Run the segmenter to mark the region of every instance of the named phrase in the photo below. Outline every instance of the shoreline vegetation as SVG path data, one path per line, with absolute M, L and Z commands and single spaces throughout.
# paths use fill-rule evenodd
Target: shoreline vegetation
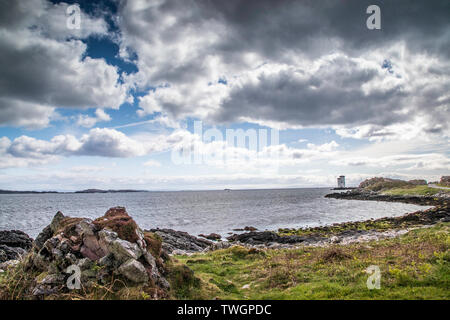
M 361 183 L 359 188 L 344 192 L 334 193 L 325 196 L 339 200 L 389 201 L 424 205 L 432 208 L 399 216 L 299 229 L 281 229 L 274 231 L 257 231 L 247 226 L 248 232 L 231 235 L 227 241 L 209 241 L 182 232 L 164 229 L 141 230 L 123 208 L 111 208 L 104 216 L 91 222 L 89 219 L 76 219 L 57 214 L 50 225 L 32 243 L 32 247 L 19 258 L 0 264 L 0 299 L 450 299 L 450 190 L 434 188 L 419 181 L 405 181 L 374 177 Z M 82 268 L 82 289 L 69 290 L 65 286 L 68 275 L 63 273 L 68 264 L 75 263 Z M 370 266 L 378 266 L 381 272 L 381 288 L 370 290 L 365 286 L 369 275 L 366 270 Z M 19 232 L 7 236 L 16 237 L 29 247 L 32 241 Z

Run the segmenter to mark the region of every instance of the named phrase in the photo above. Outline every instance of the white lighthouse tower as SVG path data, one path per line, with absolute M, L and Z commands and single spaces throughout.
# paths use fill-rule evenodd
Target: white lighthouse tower
M 338 188 L 345 188 L 345 176 L 341 176 L 343 175 L 339 176 L 337 179 L 337 182 Z

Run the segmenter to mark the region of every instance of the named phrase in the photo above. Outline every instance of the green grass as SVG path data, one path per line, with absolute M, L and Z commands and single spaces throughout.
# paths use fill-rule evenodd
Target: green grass
M 393 188 L 388 190 L 384 190 L 381 194 L 393 195 L 397 195 L 401 196 L 408 195 L 431 196 L 432 196 L 440 192 L 449 193 L 450 193 L 450 190 L 447 190 L 429 187 L 425 185 L 420 185 L 418 186 L 409 187 Z
M 175 256 L 167 267 L 167 276 L 172 286 L 169 299 L 317 299 L 450 299 L 450 222 L 437 224 L 431 227 L 416 229 L 398 238 L 347 245 L 335 245 L 327 247 L 303 247 L 296 249 L 249 249 L 237 246 L 227 249 L 189 256 Z M 153 296 L 152 288 L 127 287 L 121 282 L 114 281 L 107 285 L 95 287 L 92 291 L 71 293 L 47 298 L 70 299 L 147 299 Z M 24 270 L 21 265 L 0 275 L 0 299 L 27 299 L 26 290 L 39 274 Z M 378 265 L 381 271 L 381 290 L 369 290 L 365 284 L 369 275 L 364 271 L 371 265 Z
M 320 247 L 306 247 L 298 249 L 270 250 L 248 249 L 236 246 L 228 249 L 190 256 L 176 256 L 176 265 L 186 265 L 193 270 L 196 277 L 200 279 L 198 285 L 192 286 L 179 297 L 190 299 L 211 299 L 215 297 L 222 299 L 450 299 L 450 246 L 450 223 L 441 223 L 432 227 L 414 230 L 403 236 L 398 238 L 374 242 L 324 248 Z M 381 270 L 381 290 L 369 290 L 365 284 L 369 275 L 364 271 L 371 265 L 378 265 Z

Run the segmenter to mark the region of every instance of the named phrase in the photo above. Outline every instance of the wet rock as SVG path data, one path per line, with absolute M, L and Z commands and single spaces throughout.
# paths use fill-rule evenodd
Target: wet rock
M 274 232 L 268 231 L 261 232 L 251 232 L 240 234 L 235 234 L 227 238 L 230 241 L 235 241 L 240 242 L 246 244 L 254 245 L 263 244 L 274 243 L 287 244 L 300 243 L 305 241 L 305 237 L 295 236 L 280 236 Z
M 221 235 L 220 235 L 216 233 L 211 233 L 207 235 L 201 234 L 199 234 L 199 237 L 201 237 L 211 240 L 220 240 L 222 238 Z
M 149 278 L 148 274 L 144 266 L 139 261 L 132 259 L 131 259 L 121 265 L 118 269 L 119 273 L 124 276 L 128 279 L 136 283 L 141 283 L 146 282 L 150 279 Z
M 434 197 L 426 196 L 415 196 L 407 195 L 403 196 L 399 195 L 388 195 L 362 189 L 357 189 L 349 191 L 338 193 L 333 193 L 325 195 L 326 198 L 344 199 L 353 200 L 378 201 L 395 202 L 399 202 L 412 204 L 423 205 L 441 205 L 445 199 L 433 196 Z
M 10 260 L 17 259 L 24 255 L 32 246 L 33 240 L 25 233 L 21 231 L 17 230 L 13 230 L 9 231 L 0 231 L 0 262 L 4 262 Z
M 4 245 L 10 247 L 21 248 L 25 250 L 29 250 L 32 246 L 33 239 L 32 239 L 25 233 L 21 231 L 17 230 L 13 230 L 9 231 L 0 231 L 0 245 Z
M 240 232 L 244 231 L 248 231 L 253 232 L 259 230 L 255 227 L 251 226 L 246 226 L 243 228 L 237 228 L 232 230 L 235 231 Z
M 175 254 L 174 253 L 175 250 L 186 253 L 198 252 L 202 251 L 207 248 L 213 244 L 212 242 L 207 240 L 198 238 L 191 235 L 185 232 L 177 231 L 170 229 L 152 229 L 148 232 L 152 232 L 158 235 L 162 238 L 162 245 L 163 249 L 169 253 Z

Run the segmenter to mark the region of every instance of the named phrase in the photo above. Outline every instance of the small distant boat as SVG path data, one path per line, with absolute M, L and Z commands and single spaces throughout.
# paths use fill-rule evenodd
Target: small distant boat
M 232 190 L 230 189 L 225 188 L 224 191 L 230 192 Z

